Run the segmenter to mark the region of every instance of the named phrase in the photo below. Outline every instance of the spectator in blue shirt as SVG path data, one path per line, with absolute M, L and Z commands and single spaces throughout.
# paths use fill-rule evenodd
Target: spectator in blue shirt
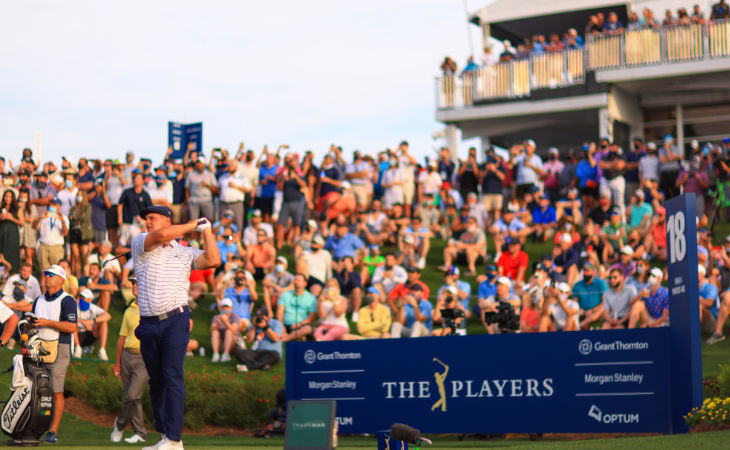
M 575 283 L 572 290 L 573 297 L 577 299 L 580 307 L 581 329 L 585 329 L 591 324 L 602 317 L 603 313 L 603 303 L 602 296 L 608 290 L 608 285 L 606 281 L 595 276 L 595 268 L 592 263 L 586 262 L 583 266 L 583 279 Z
M 578 35 L 577 31 L 574 27 L 568 30 L 568 34 L 564 41 L 564 49 L 582 49 L 584 44 L 582 37 Z
M 606 21 L 603 27 L 603 32 L 607 34 L 618 34 L 624 32 L 624 27 L 622 23 L 618 19 L 618 15 L 614 12 L 610 12 Z
M 561 235 L 560 240 L 557 245 L 557 253 L 553 259 L 553 267 L 555 271 L 561 274 L 569 285 L 573 285 L 579 274 L 579 270 L 578 267 L 580 259 L 580 253 L 573 248 L 573 240 L 571 234 L 565 233 Z
M 273 213 L 273 204 L 277 186 L 276 177 L 278 170 L 276 163 L 276 155 L 272 153 L 268 153 L 266 159 L 265 164 L 260 167 L 259 172 L 259 183 L 260 191 L 255 200 L 255 205 L 256 209 L 260 209 L 263 214 L 265 222 L 269 223 L 271 214 Z
M 231 255 L 240 257 L 244 255 L 245 251 L 242 246 L 241 243 L 240 235 L 233 231 L 231 227 L 226 227 L 221 229 L 220 233 L 217 237 L 217 244 L 221 257 L 222 263 L 225 264 Z
M 330 251 L 336 264 L 339 264 L 344 257 L 349 256 L 355 260 L 359 260 L 359 252 L 364 246 L 362 240 L 355 235 L 349 232 L 349 229 L 346 223 L 342 223 L 337 226 L 335 234 L 329 236 L 325 243 L 325 250 Z M 334 269 L 338 271 L 340 270 L 339 265 Z
M 555 208 L 550 204 L 550 200 L 543 192 L 539 199 L 539 208 L 533 209 L 532 214 L 533 224 L 532 229 L 536 240 L 544 242 L 550 240 L 555 234 L 557 224 Z
M 243 332 L 251 325 L 251 321 L 253 306 L 257 298 L 255 281 L 252 275 L 240 267 L 236 272 L 231 285 L 224 290 L 223 297 L 232 300 L 232 312 L 236 314 L 240 319 L 242 323 L 240 328 Z

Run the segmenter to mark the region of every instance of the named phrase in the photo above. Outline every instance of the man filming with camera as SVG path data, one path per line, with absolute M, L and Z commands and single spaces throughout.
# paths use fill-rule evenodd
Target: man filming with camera
M 512 285 L 511 279 L 501 275 L 497 280 L 496 285 L 496 294 L 480 301 L 479 306 L 482 312 L 482 318 L 486 312 L 498 313 L 505 308 L 503 304 L 511 306 L 507 309 L 518 308 L 521 306 L 521 301 L 516 295 L 510 292 Z M 495 323 L 489 323 L 484 323 L 486 329 L 489 334 L 496 334 L 499 330 Z
M 245 372 L 251 370 L 267 370 L 280 361 L 282 356 L 282 344 L 281 339 L 283 331 L 283 326 L 281 322 L 276 319 L 269 318 L 266 308 L 259 309 L 254 318 L 254 326 L 250 328 L 246 334 L 246 342 L 251 345 L 251 349 L 244 349 L 238 348 L 232 353 L 241 363 L 236 366 L 238 372 Z
M 459 335 L 466 335 L 466 315 L 468 311 L 457 298 L 459 291 L 454 285 L 450 285 L 445 289 L 440 291 L 440 294 L 432 313 L 432 319 L 434 323 L 442 322 L 442 329 L 433 329 L 432 336 Z

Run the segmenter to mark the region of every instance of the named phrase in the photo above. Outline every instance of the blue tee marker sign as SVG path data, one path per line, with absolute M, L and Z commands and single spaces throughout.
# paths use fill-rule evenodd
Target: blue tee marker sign
M 697 235 L 695 194 L 689 193 L 670 199 L 666 204 L 668 288 L 670 295 L 670 328 L 672 395 L 672 432 L 677 433 L 689 431 L 683 417 L 693 408 L 702 404 L 702 369 L 700 331 Z

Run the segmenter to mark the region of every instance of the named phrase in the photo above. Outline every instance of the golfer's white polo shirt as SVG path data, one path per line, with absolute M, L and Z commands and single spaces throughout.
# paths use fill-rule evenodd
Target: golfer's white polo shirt
M 188 304 L 188 292 L 186 287 L 196 258 L 205 251 L 190 247 L 181 246 L 178 242 L 172 241 L 166 246 L 159 246 L 150 251 L 144 252 L 144 242 L 148 233 L 141 233 L 133 238 L 131 248 L 135 264 L 134 271 L 137 279 L 138 291 L 137 301 L 141 317 L 156 316 Z

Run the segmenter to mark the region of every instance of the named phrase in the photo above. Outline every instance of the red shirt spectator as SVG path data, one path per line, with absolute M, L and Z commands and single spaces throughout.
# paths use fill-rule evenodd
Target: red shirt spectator
M 529 260 L 528 254 L 522 251 L 520 242 L 517 240 L 512 240 L 509 245 L 509 251 L 502 253 L 497 263 L 500 275 L 506 276 L 512 280 L 524 282 L 525 272 L 527 268 Z

